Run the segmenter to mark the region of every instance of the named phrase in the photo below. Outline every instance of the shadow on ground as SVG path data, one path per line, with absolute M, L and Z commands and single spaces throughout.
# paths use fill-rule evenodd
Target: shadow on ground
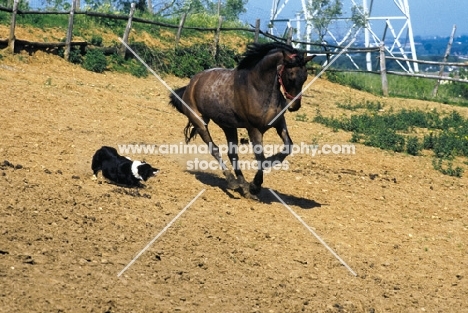
M 207 172 L 189 171 L 198 180 L 204 184 L 210 186 L 219 188 L 228 195 L 231 199 L 241 199 L 242 197 L 237 191 L 231 190 L 227 188 L 227 183 L 225 179 L 216 175 L 216 174 Z M 273 191 L 289 206 L 296 206 L 302 209 L 311 209 L 319 207 L 326 204 L 319 203 L 311 199 L 300 198 L 296 196 L 292 195 L 285 194 L 275 190 Z M 283 205 L 267 188 L 263 188 L 259 195 L 258 195 L 261 203 L 269 204 L 276 203 Z

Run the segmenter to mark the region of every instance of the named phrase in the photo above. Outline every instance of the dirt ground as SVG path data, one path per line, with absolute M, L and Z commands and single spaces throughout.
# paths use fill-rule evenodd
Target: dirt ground
M 274 171 L 266 176 L 259 202 L 247 200 L 228 189 L 220 171 L 188 171 L 186 161 L 196 156 L 157 153 L 128 156 L 144 160 L 161 169 L 160 174 L 146 183 L 146 188 L 136 190 L 111 185 L 101 178 L 93 182 L 90 167 L 92 155 L 100 146 L 136 143 L 164 145 L 181 143 L 186 119 L 168 105 L 168 90 L 152 76 L 145 79 L 115 73 L 95 74 L 59 59 L 39 52 L 34 55 L 5 56 L 0 62 L 1 103 L 0 110 L 0 312 L 396 312 L 468 312 L 468 179 L 445 176 L 433 169 L 431 156 L 412 156 L 356 145 L 355 155 L 296 155 L 288 157 L 289 169 Z M 295 113 L 286 115 L 294 143 L 349 144 L 350 133 L 333 131 L 310 121 L 318 109 L 325 115 L 350 114 L 336 107 L 337 102 L 380 101 L 388 108 L 416 107 L 425 109 L 452 110 L 441 104 L 412 100 L 379 98 L 319 79 L 306 91 L 301 112 L 309 121 L 297 121 Z M 353 275 L 270 193 L 270 187 L 358 274 Z M 119 273 L 203 189 L 202 195 L 118 278 Z M 265 137 L 265 143 L 282 143 L 273 130 Z M 184 86 L 185 80 L 165 77 L 171 87 Z M 224 143 L 223 135 L 213 124 L 211 128 L 216 142 Z M 464 116 L 468 116 L 468 108 L 457 108 Z M 244 172 L 251 181 L 253 170 Z M 243 159 L 254 160 L 252 155 L 243 155 Z

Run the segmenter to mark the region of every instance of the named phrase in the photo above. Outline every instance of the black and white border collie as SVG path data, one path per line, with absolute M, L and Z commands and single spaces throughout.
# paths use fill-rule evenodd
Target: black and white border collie
M 120 185 L 131 187 L 141 187 L 141 181 L 146 181 L 151 177 L 156 175 L 160 170 L 144 162 L 138 161 L 133 161 L 126 157 L 119 155 L 116 149 L 112 147 L 104 146 L 97 150 L 93 157 L 92 162 L 93 179 L 96 179 L 99 171 L 102 171 L 102 176 L 114 183 Z

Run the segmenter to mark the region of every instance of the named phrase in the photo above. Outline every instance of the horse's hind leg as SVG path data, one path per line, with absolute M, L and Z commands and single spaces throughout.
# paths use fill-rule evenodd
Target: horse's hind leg
M 209 132 L 207 124 L 205 125 L 201 123 L 202 122 L 197 119 L 190 121 L 193 125 L 197 132 L 205 143 L 209 146 L 211 154 L 218 162 L 223 171 L 223 173 L 226 177 L 228 184 L 228 188 L 233 190 L 238 188 L 239 186 L 235 177 L 232 173 L 227 167 L 220 155 L 219 151 L 219 147 L 214 143 L 212 138 Z M 208 120 L 204 122 L 208 123 Z
M 242 196 L 249 198 L 256 199 L 256 197 L 251 194 L 249 190 L 249 185 L 246 181 L 239 165 L 238 148 L 238 136 L 237 129 L 233 128 L 223 128 L 228 144 L 228 156 L 233 167 L 237 178 L 237 186 L 241 188 Z

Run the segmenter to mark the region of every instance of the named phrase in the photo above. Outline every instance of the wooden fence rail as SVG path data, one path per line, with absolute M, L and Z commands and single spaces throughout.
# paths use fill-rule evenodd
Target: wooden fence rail
M 424 64 L 440 66 L 440 65 L 447 66 L 466 67 L 468 67 L 468 63 L 447 62 L 428 61 L 426 60 L 416 60 L 398 57 L 385 56 L 387 57 L 384 57 L 388 60 L 397 60 L 404 61 L 415 62 L 420 64 Z

